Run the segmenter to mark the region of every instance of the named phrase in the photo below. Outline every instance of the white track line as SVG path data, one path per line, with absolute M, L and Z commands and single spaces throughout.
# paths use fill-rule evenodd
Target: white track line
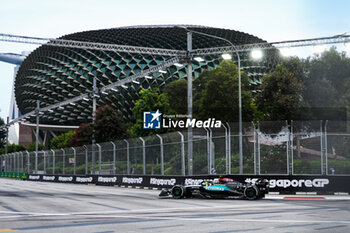
M 255 207 L 253 208 L 259 207 L 264 209 L 267 207 L 281 206 L 281 203 L 274 204 L 267 204 L 269 205 L 264 204 L 256 205 L 258 204 L 244 205 L 230 205 L 220 206 L 190 207 L 165 208 L 151 209 L 144 209 L 122 210 L 111 211 L 87 212 L 81 212 L 59 213 L 51 213 L 29 212 L 20 212 L 0 211 L 0 214 L 11 214 L 11 216 L 0 216 L 0 220 L 2 218 L 14 217 L 17 215 L 21 215 L 18 217 L 29 217 L 34 216 L 32 217 L 45 216 L 80 216 L 85 215 L 83 216 L 95 215 L 118 214 L 135 214 L 139 213 L 150 214 L 165 213 L 169 212 L 182 211 L 204 210 L 208 209 L 212 210 L 231 209 L 241 209 L 239 208 L 245 209 L 248 207 Z

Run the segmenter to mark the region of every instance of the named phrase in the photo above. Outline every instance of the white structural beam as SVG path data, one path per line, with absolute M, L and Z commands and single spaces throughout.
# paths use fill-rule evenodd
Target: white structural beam
M 44 44 L 48 46 L 53 46 L 74 48 L 87 49 L 101 50 L 106 51 L 112 51 L 130 53 L 135 53 L 156 55 L 171 56 L 185 56 L 187 51 L 181 50 L 177 50 L 157 48 L 143 47 L 122 45 L 102 43 L 90 42 L 69 40 L 59 39 L 43 38 L 22 36 L 7 34 L 0 33 L 0 41 L 19 43 L 33 44 L 37 44 L 39 45 Z
M 215 54 L 233 53 L 236 51 L 241 52 L 245 52 L 250 51 L 256 49 L 271 49 L 299 47 L 313 46 L 317 45 L 326 44 L 334 44 L 345 43 L 350 42 L 350 35 L 337 35 L 339 36 L 326 37 L 309 39 L 295 40 L 283 41 L 277 42 L 248 44 L 236 45 L 234 49 L 230 46 L 211 48 L 198 49 L 194 50 L 192 54 L 195 56 L 199 56 Z
M 73 48 L 92 49 L 108 51 L 113 51 L 131 53 L 135 53 L 170 56 L 178 56 L 183 57 L 187 55 L 186 50 L 178 50 L 155 48 L 132 46 L 111 44 L 79 41 L 47 38 L 31 37 L 8 34 L 0 33 L 0 41 L 19 43 L 36 44 L 40 45 L 43 44 L 50 46 L 67 47 Z M 197 49 L 192 52 L 193 55 L 204 55 L 228 53 L 237 51 L 241 52 L 248 51 L 255 49 L 266 49 L 283 48 L 296 47 L 313 46 L 323 44 L 333 44 L 350 42 L 350 35 L 343 34 L 329 37 L 312 38 L 310 39 L 293 40 L 274 42 L 270 42 L 250 44 L 237 45 L 235 50 L 230 46 L 211 48 Z

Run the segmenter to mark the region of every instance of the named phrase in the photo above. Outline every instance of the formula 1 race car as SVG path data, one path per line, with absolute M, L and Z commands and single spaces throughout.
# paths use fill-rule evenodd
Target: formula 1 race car
M 176 185 L 169 189 L 163 189 L 159 195 L 161 197 L 172 195 L 174 199 L 199 197 L 202 198 L 223 198 L 234 197 L 238 198 L 251 200 L 260 199 L 264 198 L 268 191 L 268 181 L 265 179 L 259 179 L 253 183 L 242 183 L 234 180 L 230 178 L 219 178 L 212 181 L 204 181 L 199 185 Z

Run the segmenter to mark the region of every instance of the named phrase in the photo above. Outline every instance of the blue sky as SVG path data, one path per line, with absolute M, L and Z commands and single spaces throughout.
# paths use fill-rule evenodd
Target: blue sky
M 1 3 L 0 12 L 0 33 L 42 37 L 49 38 L 55 38 L 67 34 L 87 30 L 118 27 L 122 26 L 160 24 L 191 24 L 211 26 L 242 31 L 259 37 L 270 42 L 297 39 L 330 36 L 350 31 L 350 1 L 346 0 L 248 0 L 210 0 L 138 0 L 130 1 L 108 0 L 29 0 L 8 0 Z M 12 86 L 13 66 L 0 62 L 0 117 L 5 119 L 8 114 Z M 0 42 L 0 52 L 19 52 L 33 50 L 35 46 L 4 42 Z

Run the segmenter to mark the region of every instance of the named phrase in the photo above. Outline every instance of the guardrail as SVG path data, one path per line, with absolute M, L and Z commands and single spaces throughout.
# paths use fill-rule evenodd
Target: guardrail
M 0 175 L 0 177 L 5 178 L 10 178 L 19 179 L 26 180 L 28 177 L 28 173 L 22 172 L 1 172 Z
M 154 188 L 160 189 L 163 188 L 169 188 L 176 184 L 189 185 L 199 184 L 205 180 L 212 180 L 221 177 L 217 175 L 195 176 L 177 176 L 139 175 L 54 175 L 28 174 L 28 180 L 32 181 L 64 183 L 87 184 L 127 186 L 135 187 Z M 323 194 L 350 193 L 350 176 L 303 176 L 277 175 L 266 175 L 262 176 L 252 175 L 226 175 L 223 177 L 228 177 L 241 182 L 254 182 L 255 179 L 261 178 L 265 178 L 269 180 L 270 192 L 277 192 L 281 194 L 289 194 L 306 193 Z

